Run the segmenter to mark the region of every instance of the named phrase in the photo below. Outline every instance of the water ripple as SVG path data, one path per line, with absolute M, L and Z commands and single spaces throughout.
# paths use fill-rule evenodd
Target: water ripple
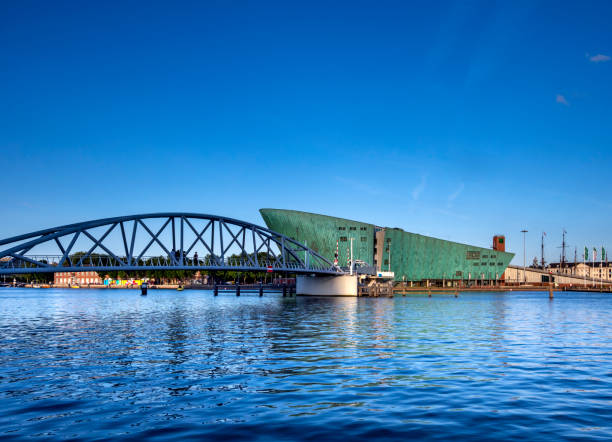
M 275 294 L 214 297 L 206 291 L 153 291 L 145 298 L 133 291 L 0 289 L 0 438 L 112 439 L 116 438 L 187 439 L 198 438 L 311 440 L 382 439 L 426 438 L 431 439 L 611 439 L 612 431 L 612 333 L 609 326 L 612 297 L 598 294 L 560 294 L 552 303 L 542 294 L 526 293 L 423 297 L 418 295 L 385 299 L 328 298 L 283 298 Z

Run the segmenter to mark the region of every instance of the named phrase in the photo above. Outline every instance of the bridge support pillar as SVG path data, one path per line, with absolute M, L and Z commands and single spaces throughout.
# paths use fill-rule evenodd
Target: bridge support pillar
M 356 275 L 341 275 L 339 276 L 297 276 L 296 281 L 296 294 L 302 295 L 323 296 L 358 296 L 358 280 Z
M 240 284 L 236 285 L 236 296 L 240 296 L 240 285 L 238 285 Z
M 259 297 L 262 297 L 263 295 L 263 286 L 261 283 L 259 286 Z
M 214 296 L 218 296 L 218 288 L 217 284 L 214 284 Z
M 283 286 L 282 296 L 285 297 L 287 296 L 287 287 L 288 286 L 284 285 Z

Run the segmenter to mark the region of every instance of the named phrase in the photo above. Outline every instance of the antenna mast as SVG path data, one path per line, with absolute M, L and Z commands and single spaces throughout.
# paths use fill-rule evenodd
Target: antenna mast
M 566 261 L 566 252 L 565 254 L 566 244 L 565 237 L 567 232 L 566 231 L 564 228 L 563 230 L 562 248 L 561 267 L 563 268 Z
M 576 272 L 577 258 L 577 248 L 575 245 L 574 261 L 574 265 L 572 271 L 572 273 L 574 273 Z
M 544 238 L 545 234 L 546 233 L 542 232 L 541 239 L 541 268 L 544 269 L 545 269 L 544 249 Z

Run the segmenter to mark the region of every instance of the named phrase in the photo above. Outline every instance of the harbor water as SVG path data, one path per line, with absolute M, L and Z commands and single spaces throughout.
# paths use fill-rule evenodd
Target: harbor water
M 268 292 L 264 295 L 223 293 L 216 297 L 206 291 L 149 290 L 147 297 L 134 290 L 102 290 L 1 288 L 0 293 L 0 440 L 36 437 L 59 439 L 98 439 L 139 438 L 183 440 L 209 438 L 269 440 L 434 439 L 490 440 L 495 439 L 612 439 L 612 295 L 592 293 L 559 293 L 550 301 L 546 293 L 469 293 L 456 297 L 441 294 L 397 296 L 393 298 L 325 298 L 285 297 Z

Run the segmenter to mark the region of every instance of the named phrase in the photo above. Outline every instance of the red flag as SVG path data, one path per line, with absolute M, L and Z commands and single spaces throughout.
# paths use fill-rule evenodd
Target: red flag
M 334 265 L 338 266 L 338 260 L 339 252 L 338 247 L 339 249 L 339 243 L 337 239 L 336 248 L 334 261 Z

